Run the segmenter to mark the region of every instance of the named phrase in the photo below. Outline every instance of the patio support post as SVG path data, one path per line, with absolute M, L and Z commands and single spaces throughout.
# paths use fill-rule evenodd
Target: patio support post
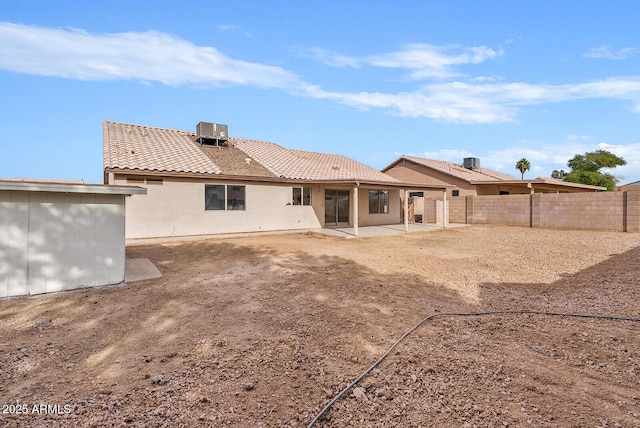
M 353 189 L 353 201 L 354 199 L 353 206 L 353 223 L 354 235 L 358 237 L 358 219 L 359 215 L 358 211 L 359 201 L 358 192 L 358 188 L 356 185 Z
M 443 217 L 443 228 L 447 228 L 448 219 L 447 196 L 447 192 L 446 188 L 443 192 L 443 213 L 442 211 Z
M 408 203 L 409 191 L 406 189 L 404 189 L 404 224 L 405 232 L 408 232 L 409 230 L 408 208 Z

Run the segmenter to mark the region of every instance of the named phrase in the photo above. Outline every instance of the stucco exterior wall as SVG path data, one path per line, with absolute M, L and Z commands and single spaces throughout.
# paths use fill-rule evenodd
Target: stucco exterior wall
M 325 213 L 319 209 L 324 206 L 324 194 L 319 187 L 312 187 L 312 206 L 292 205 L 292 186 L 241 183 L 221 181 L 211 181 L 163 178 L 162 183 L 153 184 L 150 180 L 135 184 L 147 188 L 147 195 L 141 196 L 133 195 L 127 204 L 126 227 L 126 239 L 170 237 L 217 234 L 316 228 L 322 227 L 317 212 Z M 205 184 L 245 185 L 245 210 L 205 210 Z M 126 184 L 126 179 L 116 177 L 116 184 Z
M 476 187 L 477 193 L 478 196 L 483 195 L 500 195 L 500 192 L 508 192 L 509 195 L 527 194 L 527 195 L 531 193 L 530 189 L 523 187 L 515 187 L 517 186 L 498 184 L 500 185 L 481 185 Z
M 358 193 L 359 204 L 358 207 L 358 212 L 359 226 L 387 225 L 392 224 L 397 224 L 401 222 L 402 214 L 402 203 L 400 193 L 400 191 L 396 189 L 389 189 L 389 213 L 381 213 L 369 214 L 369 189 L 365 188 L 359 188 Z M 353 224 L 353 210 L 350 223 Z M 353 201 L 353 191 L 351 191 L 351 198 Z
M 4 191 L 0 192 L 0 297 L 28 295 L 124 282 L 125 266 L 125 195 L 74 193 L 58 193 L 23 191 Z
M 312 206 L 292 205 L 292 185 L 249 183 L 173 178 L 133 180 L 127 181 L 126 177 L 115 177 L 115 184 L 132 184 L 147 188 L 147 195 L 133 195 L 126 203 L 126 239 L 135 239 L 272 231 L 300 230 L 325 227 L 325 188 L 350 190 L 350 206 L 349 219 L 352 226 L 354 217 L 354 192 L 352 187 L 331 186 L 320 184 L 301 184 L 295 187 L 312 187 Z M 205 210 L 205 184 L 245 185 L 245 210 Z M 401 203 L 399 189 L 389 189 L 389 212 L 381 214 L 369 214 L 368 188 L 358 188 L 358 212 L 359 226 L 365 226 L 385 224 L 397 224 L 401 222 Z

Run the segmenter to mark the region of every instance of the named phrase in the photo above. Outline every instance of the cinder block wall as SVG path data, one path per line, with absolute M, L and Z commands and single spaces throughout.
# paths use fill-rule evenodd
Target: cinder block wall
M 466 223 L 466 197 L 453 197 L 447 199 L 449 207 L 449 223 Z
M 466 215 L 464 221 L 450 211 L 451 222 L 463 222 L 469 224 L 494 224 L 524 226 L 543 228 L 574 229 L 640 232 L 640 189 L 621 192 L 604 192 L 516 195 L 484 196 L 468 196 L 459 201 L 455 200 L 454 205 L 464 201 Z
M 475 224 L 497 224 L 517 226 L 531 226 L 531 199 L 530 195 L 492 195 L 490 196 L 476 196 L 466 197 L 473 199 L 473 204 L 467 204 L 467 222 Z
M 423 211 L 424 211 L 423 223 L 427 223 L 434 224 L 436 223 L 437 219 L 436 213 L 437 207 L 436 203 L 438 199 L 436 198 L 430 198 L 424 197 L 424 207 Z
M 634 190 L 629 190 L 625 192 L 626 196 L 625 200 L 626 210 L 626 232 L 640 232 L 640 189 L 636 189 Z
M 546 194 L 542 194 L 540 200 L 540 227 L 545 228 L 580 229 L 618 231 L 625 231 L 625 215 L 624 192 L 599 192 L 594 193 Z

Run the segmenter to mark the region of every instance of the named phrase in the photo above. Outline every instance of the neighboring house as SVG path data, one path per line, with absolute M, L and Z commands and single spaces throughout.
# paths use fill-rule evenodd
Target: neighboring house
M 423 190 L 446 192 L 446 186 L 411 186 L 395 178 L 343 156 L 287 149 L 271 142 L 229 137 L 226 125 L 202 122 L 197 125 L 196 132 L 111 122 L 104 122 L 103 130 L 105 183 L 143 186 L 148 190 L 145 197 L 134 197 L 127 203 L 126 236 L 131 239 L 267 231 L 296 230 L 336 226 L 353 226 L 356 234 L 358 226 L 402 223 L 403 215 L 400 195 L 402 191 Z
M 125 280 L 125 197 L 134 194 L 145 194 L 145 189 L 127 186 L 88 185 L 79 180 L 0 179 L 0 298 L 33 294 L 120 283 Z
M 440 186 L 445 185 L 450 187 L 449 196 L 517 194 L 604 191 L 604 187 L 586 185 L 566 182 L 550 178 L 538 178 L 531 180 L 522 180 L 515 177 L 485 168 L 481 168 L 479 158 L 465 158 L 462 164 L 410 156 L 402 156 L 381 171 L 400 180 L 415 183 L 422 183 L 426 185 Z M 423 196 L 438 196 L 426 194 Z
M 640 181 L 635 181 L 622 186 L 620 186 L 618 187 L 618 191 L 623 191 L 632 190 L 640 188 Z

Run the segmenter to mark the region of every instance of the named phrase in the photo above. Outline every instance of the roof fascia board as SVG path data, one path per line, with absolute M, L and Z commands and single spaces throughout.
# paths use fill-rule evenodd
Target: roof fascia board
M 15 191 L 49 192 L 60 193 L 104 194 L 121 195 L 147 194 L 148 189 L 136 186 L 125 186 L 103 185 L 98 184 L 92 185 L 82 184 L 62 184 L 44 183 L 22 182 L 0 182 L 0 190 Z
M 568 188 L 570 189 L 577 188 L 593 190 L 606 190 L 606 187 L 597 186 L 566 182 L 559 183 L 555 182 L 550 182 L 543 179 L 541 180 L 509 180 L 487 181 L 470 181 L 470 184 L 475 185 L 514 185 L 522 185 L 528 187 L 532 185 L 543 185 L 550 186 L 554 188 Z

